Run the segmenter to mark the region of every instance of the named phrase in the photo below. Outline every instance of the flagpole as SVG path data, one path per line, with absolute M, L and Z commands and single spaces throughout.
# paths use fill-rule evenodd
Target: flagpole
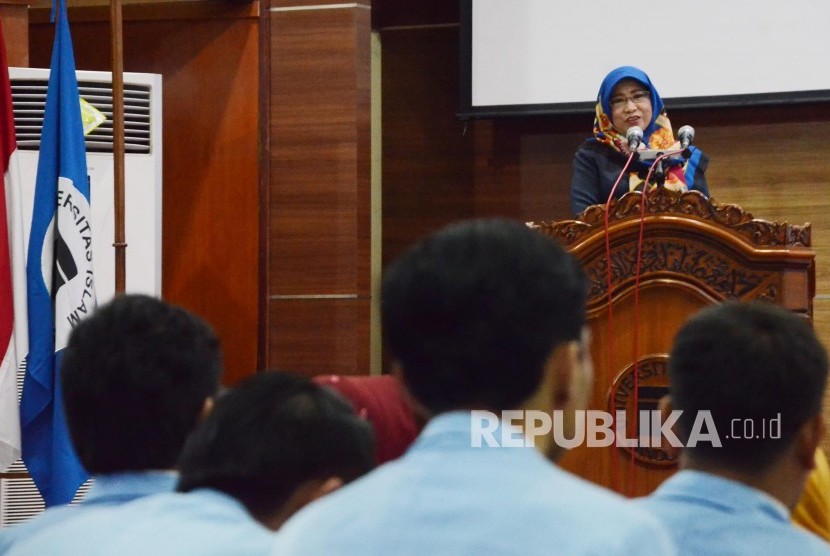
M 124 125 L 123 68 L 123 45 L 121 0 L 110 0 L 111 42 L 112 90 L 113 105 L 112 109 L 113 129 L 114 185 L 114 241 L 113 246 L 115 250 L 115 290 L 116 294 L 125 292 L 126 260 L 125 213 Z

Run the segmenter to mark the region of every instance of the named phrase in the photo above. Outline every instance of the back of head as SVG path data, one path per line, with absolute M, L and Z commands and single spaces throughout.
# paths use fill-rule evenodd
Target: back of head
M 432 413 L 467 408 L 499 410 L 517 407 L 535 392 L 542 379 L 545 360 L 560 343 L 579 339 L 585 320 L 586 283 L 578 262 L 554 241 L 520 223 L 504 220 L 477 220 L 451 226 L 421 241 L 392 265 L 385 274 L 382 289 L 382 316 L 385 340 L 401 367 L 402 377 L 413 397 Z
M 102 306 L 73 329 L 63 356 L 60 372 L 66 416 L 72 440 L 80 460 L 88 472 L 96 474 L 173 468 L 188 435 L 199 419 L 207 399 L 218 390 L 222 366 L 219 341 L 210 327 L 199 318 L 183 309 L 146 295 L 123 295 Z
M 715 447 L 708 441 L 685 449 L 690 461 L 740 472 L 761 472 L 777 461 L 792 443 L 803 424 L 821 412 L 828 365 L 826 352 L 805 320 L 786 310 L 770 304 L 729 302 L 706 309 L 688 321 L 678 333 L 669 360 L 669 373 L 673 406 L 683 412 L 678 422 L 681 442 L 686 443 L 699 411 L 710 411 L 723 447 Z M 745 435 L 742 426 L 751 421 L 754 433 Z M 734 423 L 738 423 L 740 434 L 733 434 Z
M 347 482 L 369 471 L 373 465 L 373 439 L 370 425 L 355 415 L 346 401 L 327 389 L 316 385 L 306 378 L 279 372 L 266 372 L 250 377 L 222 396 L 209 416 L 194 432 L 183 451 L 179 467 L 180 475 L 179 490 L 185 492 L 200 488 L 210 488 L 221 491 L 239 500 L 253 516 L 263 520 L 280 513 L 297 489 L 312 481 L 322 481 L 335 477 Z

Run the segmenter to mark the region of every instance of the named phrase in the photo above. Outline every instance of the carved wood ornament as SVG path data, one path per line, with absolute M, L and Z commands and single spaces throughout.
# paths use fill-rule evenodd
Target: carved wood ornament
M 646 193 L 645 215 L 682 215 L 701 219 L 742 237 L 755 247 L 811 247 L 811 224 L 795 225 L 755 219 L 752 214 L 733 204 L 720 204 L 713 197 L 709 199 L 697 191 L 677 192 L 662 188 L 655 188 Z M 605 205 L 594 205 L 589 207 L 573 220 L 554 222 L 541 222 L 534 225 L 544 233 L 558 240 L 566 246 L 572 247 L 586 237 L 603 229 L 605 220 Z M 609 225 L 635 218 L 639 220 L 642 192 L 636 191 L 625 194 L 622 198 L 612 200 L 609 221 Z
M 645 194 L 644 240 L 640 265 L 641 287 L 653 281 L 672 281 L 713 302 L 729 299 L 761 299 L 776 303 L 780 302 L 783 276 L 782 267 L 794 265 L 803 269 L 812 265 L 811 224 L 796 225 L 761 220 L 734 204 L 721 204 L 695 191 L 681 193 L 657 187 Z M 590 280 L 589 311 L 606 301 L 608 283 L 605 244 L 605 205 L 594 205 L 585 210 L 576 220 L 530 223 L 532 227 L 562 243 L 580 259 Z M 630 192 L 619 199 L 611 201 L 608 228 L 611 239 L 610 259 L 611 281 L 614 293 L 622 295 L 632 288 L 636 270 L 642 199 L 642 192 Z M 814 279 L 812 270 L 809 274 L 811 290 Z

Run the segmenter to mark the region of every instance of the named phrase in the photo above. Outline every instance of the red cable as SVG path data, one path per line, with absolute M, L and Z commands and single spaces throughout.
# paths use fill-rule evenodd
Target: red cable
M 633 355 L 634 377 L 634 396 L 635 420 L 639 417 L 638 391 L 639 381 L 639 369 L 638 365 L 639 355 L 639 337 L 640 323 L 639 288 L 642 254 L 644 243 L 644 230 L 646 193 L 648 189 L 648 184 L 654 169 L 659 162 L 670 156 L 682 152 L 682 150 L 666 152 L 657 156 L 650 167 L 643 185 L 643 191 L 641 196 L 640 217 L 640 225 L 638 241 L 637 255 L 635 266 L 634 309 Z M 629 496 L 634 496 L 634 472 L 635 450 L 631 450 L 630 454 L 629 473 Z
M 606 201 L 604 226 L 605 242 L 606 268 L 608 307 L 608 329 L 609 333 L 608 348 L 608 365 L 609 371 L 614 360 L 613 356 L 614 352 L 614 342 L 612 286 L 612 280 L 610 258 L 610 245 L 609 224 L 610 204 L 621 179 L 629 166 L 635 153 L 632 150 L 623 168 L 614 184 Z M 619 492 L 617 451 L 615 445 L 612 449 L 612 489 Z M 616 389 L 612 393 L 611 407 L 614 408 L 616 399 Z

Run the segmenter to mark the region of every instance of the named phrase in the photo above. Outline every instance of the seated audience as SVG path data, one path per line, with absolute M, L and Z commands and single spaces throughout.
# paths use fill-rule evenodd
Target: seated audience
M 96 507 L 110 508 L 149 494 L 173 490 L 176 482 L 174 468 L 187 436 L 209 409 L 219 387 L 222 363 L 219 341 L 210 327 L 199 318 L 183 309 L 145 295 L 123 295 L 100 307 L 74 328 L 68 340 L 60 370 L 64 405 L 70 436 L 81 463 L 95 480 L 81 505 L 53 507 L 30 521 L 0 531 L 0 555 L 21 540 L 65 520 L 73 520 Z
M 549 238 L 516 222 L 486 219 L 453 226 L 425 239 L 389 268 L 383 280 L 381 305 L 385 339 L 397 363 L 398 373 L 420 412 L 431 417 L 413 446 L 401 457 L 299 512 L 279 531 L 274 555 L 347 555 L 514 554 L 519 555 L 642 554 L 645 548 L 658 555 L 675 553 L 666 534 L 653 518 L 615 495 L 555 467 L 538 449 L 502 447 L 485 442 L 476 447 L 473 439 L 475 408 L 492 412 L 525 408 L 571 410 L 585 405 L 591 373 L 585 329 L 586 281 L 577 261 Z
M 147 497 L 111 510 L 89 514 L 82 519 L 46 530 L 19 545 L 10 556 L 58 553 L 65 555 L 243 555 L 270 554 L 274 539 L 273 532 L 299 508 L 370 470 L 373 465 L 373 443 L 370 425 L 353 414 L 348 404 L 337 395 L 301 377 L 272 371 L 251 377 L 222 396 L 213 411 L 187 441 L 179 466 L 180 478 L 177 492 Z
M 708 308 L 689 320 L 678 333 L 669 359 L 670 409 L 682 411 L 676 423 L 677 437 L 684 446 L 680 454 L 681 470 L 662 484 L 654 494 L 637 502 L 664 523 L 684 555 L 830 555 L 830 546 L 820 538 L 791 524 L 789 512 L 799 499 L 807 477 L 813 467 L 816 448 L 823 435 L 822 404 L 827 377 L 828 357 L 807 321 L 786 310 L 770 304 L 731 302 Z
M 422 427 L 421 419 L 415 415 L 411 403 L 402 390 L 397 378 L 391 375 L 373 376 L 355 376 L 321 375 L 314 378 L 315 383 L 331 388 L 347 399 L 351 403 L 356 414 L 370 422 L 375 434 L 376 465 L 379 465 L 400 457 L 414 441 Z

